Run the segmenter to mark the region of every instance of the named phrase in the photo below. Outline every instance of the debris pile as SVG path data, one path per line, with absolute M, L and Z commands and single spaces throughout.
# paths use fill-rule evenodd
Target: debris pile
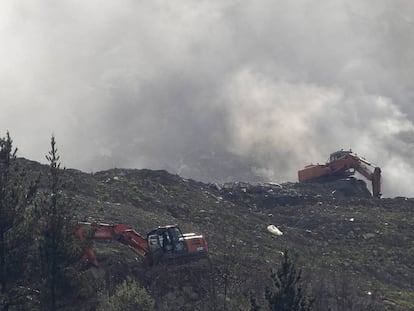
M 271 208 L 275 206 L 313 204 L 319 202 L 334 201 L 340 199 L 352 197 L 363 198 L 367 198 L 372 197 L 365 182 L 354 178 L 337 180 L 321 183 L 317 182 L 297 183 L 290 182 L 281 184 L 273 183 L 252 183 L 238 182 L 219 184 L 216 183 L 209 185 L 214 189 L 218 190 L 223 197 L 227 200 L 243 204 L 247 204 L 251 207 L 256 208 Z

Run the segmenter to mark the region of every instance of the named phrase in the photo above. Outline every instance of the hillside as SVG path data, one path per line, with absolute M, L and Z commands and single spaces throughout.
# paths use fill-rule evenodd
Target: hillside
M 92 220 L 130 224 L 139 232 L 144 234 L 159 225 L 178 224 L 184 232 L 202 232 L 208 241 L 210 252 L 210 263 L 193 263 L 186 266 L 160 266 L 153 268 L 143 268 L 133 252 L 116 243 L 96 243 L 96 251 L 101 268 L 90 268 L 90 277 L 112 288 L 128 275 L 134 276 L 156 301 L 158 310 L 249 310 L 251 294 L 263 304 L 264 287 L 268 284 L 271 269 L 277 268 L 281 258 L 280 252 L 287 248 L 297 255 L 297 264 L 301 267 L 308 291 L 317 297 L 316 304 L 318 310 L 414 310 L 414 199 L 405 198 L 383 199 L 371 199 L 364 182 L 353 179 L 325 184 L 251 184 L 245 183 L 207 184 L 173 175 L 165 171 L 118 169 L 89 173 L 68 169 L 64 174 L 66 196 L 72 199 L 77 209 L 78 220 Z M 27 171 L 34 176 L 46 168 L 35 162 L 19 159 Z M 273 236 L 265 228 L 272 223 L 283 232 L 283 236 Z M 91 310 L 96 302 L 84 297 L 83 310 Z

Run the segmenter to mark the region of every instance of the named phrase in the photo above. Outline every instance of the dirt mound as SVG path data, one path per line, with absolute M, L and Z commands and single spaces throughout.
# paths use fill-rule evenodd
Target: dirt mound
M 369 198 L 371 195 L 364 181 L 351 178 L 336 180 L 321 182 L 295 183 L 285 183 L 281 184 L 271 183 L 259 183 L 253 184 L 240 182 L 220 184 L 212 184 L 211 187 L 219 191 L 224 198 L 230 201 L 236 202 L 239 204 L 246 204 L 254 208 L 269 208 L 282 205 L 294 205 L 313 204 L 317 202 L 325 202 L 348 198 Z

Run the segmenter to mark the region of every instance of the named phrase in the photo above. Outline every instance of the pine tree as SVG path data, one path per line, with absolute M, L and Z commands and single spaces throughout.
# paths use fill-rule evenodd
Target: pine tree
M 23 171 L 17 163 L 16 154 L 18 149 L 13 149 L 13 142 L 8 132 L 5 138 L 0 138 L 0 286 L 1 290 L 0 294 L 0 306 L 2 310 L 8 310 L 13 306 L 20 304 L 26 295 L 24 291 L 28 287 L 16 285 L 25 283 L 26 259 L 30 257 L 28 253 L 29 246 L 32 242 L 28 214 L 29 207 L 32 205 L 37 188 L 37 182 L 32 182 L 28 181 Z
M 41 300 L 42 310 L 57 310 L 59 300 L 64 292 L 64 288 L 69 288 L 67 276 L 65 272 L 74 261 L 71 242 L 72 243 L 74 239 L 74 228 L 72 212 L 68 203 L 62 195 L 62 180 L 61 175 L 64 170 L 60 168 L 60 157 L 58 153 L 54 136 L 52 136 L 51 143 L 51 149 L 46 157 L 49 162 L 48 185 L 46 196 L 40 206 L 40 234 L 39 243 L 40 265 L 43 283 L 41 289 Z
M 291 260 L 289 256 L 288 250 L 285 250 L 283 254 L 283 259 L 281 265 L 276 272 L 271 274 L 271 278 L 273 282 L 274 289 L 266 288 L 265 298 L 268 302 L 270 310 L 275 311 L 308 311 L 312 310 L 313 299 L 311 299 L 304 294 L 301 282 L 301 271 L 296 269 L 295 265 Z

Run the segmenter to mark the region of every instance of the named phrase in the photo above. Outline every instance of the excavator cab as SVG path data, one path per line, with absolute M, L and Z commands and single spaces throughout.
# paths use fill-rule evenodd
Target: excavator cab
M 188 252 L 187 246 L 184 240 L 184 237 L 180 229 L 176 226 L 167 226 L 163 227 L 159 227 L 155 229 L 147 234 L 147 238 L 149 249 L 149 254 L 156 257 L 159 255 L 165 256 L 165 254 L 172 254 L 167 257 L 176 257 L 173 255 L 178 255 L 183 254 Z
M 340 150 L 335 152 L 331 154 L 330 155 L 330 159 L 329 157 L 328 163 L 330 163 L 338 160 L 349 154 L 352 154 L 352 151 L 350 150 L 348 151 Z

